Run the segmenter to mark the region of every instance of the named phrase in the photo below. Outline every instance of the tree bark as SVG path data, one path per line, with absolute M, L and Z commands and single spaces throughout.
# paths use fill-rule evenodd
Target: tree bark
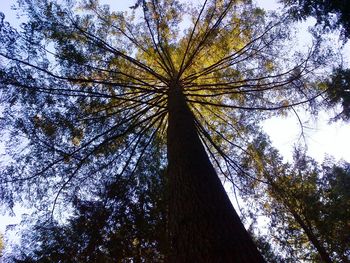
M 241 222 L 230 201 L 210 161 L 197 132 L 194 121 L 194 116 L 186 103 L 182 90 L 181 84 L 175 82 L 170 88 L 168 96 L 168 128 L 167 132 L 169 191 L 169 205 L 168 226 L 170 242 L 170 254 L 167 262 L 182 263 L 211 262 L 216 263 L 225 262 L 248 263 L 265 262 L 251 238 Z

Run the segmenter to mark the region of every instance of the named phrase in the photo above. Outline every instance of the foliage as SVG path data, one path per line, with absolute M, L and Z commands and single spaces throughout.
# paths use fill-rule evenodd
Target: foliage
M 56 203 L 80 189 L 90 191 L 89 187 L 104 181 L 111 175 L 120 173 L 128 166 L 134 166 L 142 156 L 143 149 L 156 137 L 165 142 L 164 136 L 167 114 L 166 101 L 168 86 L 175 74 L 183 83 L 187 100 L 197 119 L 198 130 L 215 158 L 222 156 L 232 169 L 239 169 L 232 159 L 239 154 L 255 124 L 262 116 L 259 111 L 281 110 L 311 100 L 318 95 L 315 90 L 304 86 L 309 71 L 314 66 L 311 52 L 308 57 L 300 57 L 291 68 L 286 69 L 289 63 L 277 53 L 282 50 L 282 40 L 287 37 L 286 27 L 279 22 L 267 22 L 260 11 L 251 16 L 251 6 L 246 3 L 222 2 L 207 2 L 201 9 L 191 8 L 185 9 L 177 1 L 167 1 L 154 7 L 151 2 L 144 2 L 143 10 L 144 16 L 140 22 L 121 13 L 110 12 L 107 6 L 100 7 L 92 0 L 79 6 L 85 13 L 73 14 L 74 7 L 70 5 L 60 6 L 54 2 L 46 1 L 21 1 L 29 16 L 29 22 L 23 25 L 24 32 L 18 33 L 2 20 L 1 25 L 2 44 L 1 55 L 6 62 L 1 69 L 1 83 L 5 90 L 3 99 L 7 104 L 4 123 L 11 131 L 12 144 L 24 146 L 17 152 L 13 152 L 16 147 L 9 145 L 9 153 L 14 161 L 2 173 L 3 199 L 10 204 L 17 197 L 7 190 L 14 184 L 23 195 L 25 189 L 32 188 L 31 195 L 24 198 L 37 200 L 49 197 L 51 204 Z M 186 12 L 195 19 L 193 25 L 180 34 L 179 23 Z M 114 163 L 125 164 L 121 170 L 116 169 Z M 284 66 L 278 65 L 280 58 Z
M 330 80 L 326 83 L 327 89 L 327 97 L 326 102 L 328 107 L 331 108 L 335 107 L 338 104 L 340 104 L 342 109 L 334 118 L 334 120 L 342 119 L 348 121 L 350 118 L 350 69 L 345 69 L 339 68 L 334 70 Z
M 2 233 L 0 233 L 0 258 L 1 258 L 3 254 L 4 244 L 4 238 Z
M 344 42 L 346 42 L 350 36 L 350 7 L 346 0 L 316 0 L 318 1 L 310 0 L 280 0 L 287 7 L 296 20 L 304 20 L 310 16 L 316 18 L 318 27 L 315 27 L 318 29 L 313 29 L 314 33 L 318 34 L 317 38 L 322 38 L 323 34 L 329 31 L 333 32 L 338 29 L 340 30 Z M 329 78 L 324 80 L 320 86 L 322 88 L 326 88 L 326 105 L 330 108 L 334 108 L 338 103 L 341 105 L 342 111 L 335 116 L 332 120 L 337 120 L 341 119 L 345 120 L 349 120 L 349 69 L 345 69 L 341 67 L 337 67 L 333 71 Z M 319 28 L 323 29 L 318 32 Z
M 22 235 L 21 246 L 12 249 L 16 251 L 6 262 L 132 262 L 163 262 L 166 251 L 165 228 L 166 221 L 164 171 L 160 169 L 159 163 L 155 162 L 156 153 L 148 152 L 147 157 L 134 173 L 139 176 L 135 177 L 122 176 L 101 189 L 98 195 L 92 200 L 81 200 L 77 196 L 73 202 L 73 215 L 63 224 L 53 220 L 40 218 L 33 220 L 34 224 L 30 227 L 27 222 L 26 230 Z
M 325 161 L 321 166 L 312 159 L 306 156 L 300 149 L 295 151 L 293 164 L 283 163 L 277 151 L 270 146 L 267 139 L 262 136 L 252 144 L 256 158 L 246 159 L 246 165 L 253 168 L 257 177 L 262 181 L 254 186 L 255 199 L 258 209 L 262 209 L 264 215 L 270 219 L 269 226 L 269 233 L 273 238 L 274 243 L 287 253 L 287 258 L 293 262 L 300 260 L 315 262 L 348 262 L 350 254 L 349 240 L 350 236 L 348 231 L 344 231 L 350 222 L 349 211 L 350 198 L 348 190 L 350 179 L 350 164 L 345 162 L 336 164 L 330 160 Z
M 285 5 L 289 7 L 294 16 L 299 19 L 305 19 L 309 16 L 316 18 L 318 24 L 322 25 L 324 29 L 341 29 L 342 33 L 345 38 L 349 38 L 350 34 L 350 8 L 346 0 L 283 0 L 282 1 Z
M 288 262 L 284 257 L 280 255 L 282 251 L 277 252 L 275 246 L 274 248 L 274 243 L 269 240 L 270 236 L 264 235 L 260 233 L 255 233 L 253 229 L 253 225 L 252 225 L 251 234 L 254 238 L 254 240 L 265 259 L 267 263 L 284 263 Z

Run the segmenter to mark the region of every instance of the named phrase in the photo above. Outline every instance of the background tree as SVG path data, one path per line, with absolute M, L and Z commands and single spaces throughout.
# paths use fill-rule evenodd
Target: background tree
M 257 124 L 273 111 L 278 112 L 313 100 L 321 94 L 310 84 L 324 58 L 316 55 L 317 48 L 309 50 L 307 54 L 291 53 L 286 41 L 289 36 L 287 20 L 276 20 L 265 17 L 264 12 L 247 1 L 204 1 L 200 6 L 188 6 L 172 0 L 156 1 L 138 1 L 132 13 L 111 12 L 107 6 L 99 6 L 98 1 L 66 2 L 60 5 L 54 1 L 44 0 L 37 1 L 23 0 L 19 4 L 28 16 L 28 22 L 22 25 L 22 32 L 16 32 L 1 16 L 0 29 L 0 55 L 3 61 L 0 71 L 0 84 L 2 88 L 2 101 L 6 106 L 2 125 L 9 131 L 11 141 L 7 149 L 12 161 L 2 170 L 0 179 L 1 201 L 11 207 L 15 202 L 24 200 L 53 215 L 74 200 L 94 200 L 98 195 L 99 186 L 108 184 L 126 173 L 131 178 L 149 148 L 157 141 L 161 164 L 168 166 L 168 230 L 170 246 L 169 262 L 228 262 L 234 258 L 237 262 L 264 262 L 231 204 L 219 179 L 216 171 L 235 184 L 236 173 L 248 175 L 238 162 L 257 129 Z
M 330 31 L 335 32 L 339 30 L 343 39 L 344 43 L 347 42 L 350 36 L 350 7 L 346 0 L 282 0 L 281 2 L 286 6 L 289 11 L 296 20 L 305 20 L 309 17 L 314 17 L 316 20 L 316 30 L 314 27 L 314 35 L 319 38 L 322 38 L 322 35 Z M 334 120 L 344 119 L 345 120 L 349 120 L 349 70 L 342 65 L 333 69 L 333 73 L 323 81 L 321 86 L 327 89 L 326 98 L 326 106 L 329 108 L 335 108 L 339 103 L 342 110 L 334 116 Z
M 248 230 L 249 232 L 252 236 L 254 240 L 262 254 L 266 262 L 273 263 L 283 263 L 288 262 L 285 257 L 282 256 L 283 252 L 283 251 L 277 249 L 279 249 L 274 242 L 271 242 L 270 238 L 272 238 L 268 235 L 265 235 L 258 231 L 256 226 L 257 222 L 256 221 L 252 223 L 251 223 L 249 228 Z M 258 219 L 256 215 L 253 216 L 248 219 L 254 219 L 252 220 Z
M 298 19 L 305 19 L 310 16 L 314 17 L 319 25 L 323 27 L 323 29 L 329 30 L 340 29 L 342 33 L 345 38 L 349 38 L 350 34 L 350 8 L 346 0 L 306 0 L 282 0 L 283 3 L 290 8 L 290 10 L 294 16 Z
M 325 102 L 328 108 L 334 108 L 340 104 L 341 111 L 334 116 L 334 120 L 343 119 L 341 120 L 349 121 L 350 117 L 350 69 L 336 68 L 338 69 L 334 69 L 333 73 L 331 76 L 330 80 L 326 81 L 325 83 L 327 94 Z
M 287 252 L 290 262 L 302 260 L 313 262 L 349 262 L 350 251 L 349 242 L 350 235 L 346 229 L 350 219 L 349 214 L 349 195 L 347 189 L 350 182 L 349 163 L 343 163 L 335 164 L 330 160 L 325 161 L 321 166 L 312 159 L 306 156 L 300 149 L 295 151 L 293 164 L 283 163 L 277 151 L 270 146 L 266 138 L 262 137 L 251 145 L 256 156 L 247 160 L 246 165 L 255 169 L 256 175 L 262 182 L 254 187 L 258 206 L 270 220 L 269 225 L 269 233 L 283 250 Z
M 48 220 L 45 216 L 29 220 L 22 236 L 21 245 L 13 248 L 15 252 L 7 258 L 5 262 L 131 262 L 164 262 L 164 257 L 167 253 L 166 230 L 165 187 L 163 174 L 164 170 L 160 169 L 161 165 L 156 161 L 158 153 L 148 151 L 146 156 L 135 171 L 135 177 L 130 177 L 126 174 L 102 188 L 97 196 L 96 200 L 87 201 L 76 198 L 73 202 L 73 215 L 69 217 L 68 222 L 63 222 Z

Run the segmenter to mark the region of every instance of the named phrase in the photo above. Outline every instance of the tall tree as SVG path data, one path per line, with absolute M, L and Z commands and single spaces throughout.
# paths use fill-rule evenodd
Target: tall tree
M 171 244 L 167 262 L 264 262 L 234 209 L 219 179 L 217 172 L 234 182 L 235 173 L 243 171 L 237 161 L 256 129 L 256 124 L 272 111 L 278 112 L 311 101 L 321 94 L 307 84 L 323 58 L 314 56 L 317 48 L 303 54 L 296 52 L 293 57 L 285 40 L 289 38 L 287 19 L 277 21 L 267 18 L 262 10 L 254 7 L 250 1 L 204 1 L 198 6 L 190 6 L 174 0 L 152 1 L 138 0 L 131 13 L 111 12 L 107 6 L 100 6 L 96 0 L 76 2 L 67 0 L 61 4 L 48 0 L 20 0 L 20 4 L 28 17 L 28 22 L 22 25 L 22 32 L 16 32 L 1 16 L 0 29 L 0 41 L 2 102 L 6 105 L 3 122 L 9 131 L 11 142 L 8 152 L 12 159 L 2 171 L 0 181 L 1 201 L 11 207 L 15 201 L 31 201 L 40 209 L 53 213 L 71 202 L 73 195 L 92 200 L 100 186 L 128 172 L 130 178 L 154 140 L 159 142 L 163 163 L 168 163 L 168 233 Z
M 256 204 L 270 220 L 269 227 L 272 236 L 280 247 L 284 248 L 292 262 L 301 260 L 315 262 L 349 262 L 350 251 L 349 242 L 350 235 L 348 231 L 344 231 L 349 223 L 349 195 L 347 189 L 350 183 L 349 164 L 345 163 L 336 164 L 330 160 L 324 162 L 321 166 L 312 159 L 306 156 L 300 149 L 295 151 L 293 164 L 283 163 L 277 151 L 270 146 L 267 139 L 262 136 L 252 144 L 250 150 L 255 153 L 255 158 L 246 159 L 246 165 L 255 169 L 256 176 L 262 181 L 255 185 Z

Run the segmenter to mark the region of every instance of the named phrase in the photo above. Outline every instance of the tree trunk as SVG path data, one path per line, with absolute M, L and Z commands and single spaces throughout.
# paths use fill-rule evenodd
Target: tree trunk
M 318 239 L 314 234 L 312 230 L 312 229 L 309 228 L 301 217 L 294 209 L 290 209 L 291 212 L 296 221 L 301 227 L 304 231 L 312 245 L 315 247 L 319 254 L 322 260 L 322 262 L 327 263 L 333 263 L 333 262 L 330 257 L 330 256 L 324 247 Z
M 168 96 L 168 108 L 169 112 L 167 137 L 168 157 L 169 195 L 169 235 L 171 248 L 168 262 L 184 263 L 211 262 L 216 263 L 225 262 L 248 263 L 265 262 L 240 220 L 231 203 L 210 161 L 196 130 L 193 114 L 187 106 L 180 84 L 174 83 L 170 88 Z
M 268 175 L 267 176 L 267 177 L 271 185 L 280 197 L 281 199 L 282 204 L 284 204 L 290 213 L 291 213 L 295 220 L 304 231 L 309 240 L 314 247 L 315 247 L 321 258 L 323 263 L 333 263 L 332 259 L 331 259 L 329 254 L 326 250 L 326 249 L 321 243 L 315 235 L 312 230 L 307 224 L 293 207 L 293 206 L 288 200 L 290 197 L 282 190 L 280 188 L 277 184 L 273 182 L 272 178 Z

